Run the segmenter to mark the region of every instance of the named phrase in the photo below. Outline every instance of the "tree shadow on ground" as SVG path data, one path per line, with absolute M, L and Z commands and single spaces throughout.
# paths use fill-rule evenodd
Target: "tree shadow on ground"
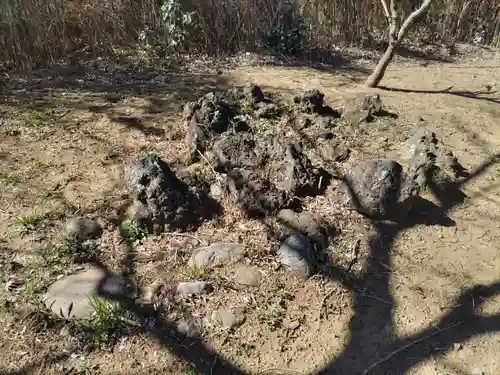
M 411 89 L 395 88 L 384 86 L 379 86 L 378 88 L 385 91 L 390 91 L 404 93 L 429 94 L 444 94 L 456 96 L 495 103 L 500 105 L 500 98 L 491 97 L 489 96 L 497 93 L 496 91 L 484 90 L 471 91 L 463 90 L 452 90 L 453 86 L 447 88 L 442 90 L 423 90 Z
M 476 286 L 462 292 L 448 313 L 428 328 L 407 336 L 396 335 L 394 315 L 395 301 L 390 289 L 392 262 L 392 252 L 395 240 L 401 232 L 417 225 L 438 225 L 453 226 L 454 222 L 447 216 L 447 212 L 462 203 L 464 196 L 460 189 L 463 184 L 475 178 L 500 160 L 500 155 L 494 155 L 466 177 L 455 183 L 439 184 L 428 179 L 428 186 L 439 201 L 439 206 L 423 199 L 417 199 L 409 216 L 399 222 L 390 222 L 370 220 L 376 232 L 368 240 L 369 250 L 368 261 L 360 275 L 353 275 L 340 266 L 324 267 L 319 270 L 321 274 L 335 281 L 340 282 L 351 290 L 354 303 L 354 314 L 349 324 L 349 340 L 342 353 L 322 368 L 317 370 L 315 374 L 350 375 L 391 375 L 402 374 L 437 353 L 444 353 L 452 349 L 454 343 L 461 343 L 477 335 L 500 330 L 500 315 L 479 316 L 478 309 L 486 300 L 500 293 L 500 283 L 484 286 Z M 219 374 L 243 375 L 247 373 L 211 349 L 200 340 L 187 337 L 171 323 L 157 315 L 155 327 L 145 332 L 180 359 L 190 364 L 198 374 L 210 375 Z M 139 319 L 145 319 L 155 315 L 155 311 L 138 303 L 134 300 L 120 299 L 119 302 Z M 28 368 L 12 372 L 0 372 L 5 375 L 28 373 L 38 365 L 33 364 Z M 106 270 L 107 277 L 114 275 L 103 264 L 94 259 L 94 265 Z M 134 264 L 128 264 L 127 276 L 133 277 L 135 273 Z M 101 290 L 102 297 L 117 299 Z M 58 361 L 56 357 L 45 359 L 44 363 Z
M 427 49 L 421 49 L 416 47 L 401 45 L 396 48 L 396 55 L 406 58 L 428 62 L 436 62 L 449 63 L 454 62 L 453 58 L 448 55 Z M 387 41 L 374 42 L 371 48 L 372 49 L 382 54 L 385 52 L 389 45 Z M 430 45 L 426 45 L 427 48 Z
M 288 56 L 281 54 L 269 52 L 264 52 L 260 54 L 256 54 L 259 65 L 276 67 L 299 68 L 306 68 L 315 70 L 320 72 L 331 73 L 341 73 L 349 76 L 352 81 L 356 83 L 362 82 L 371 74 L 371 70 L 355 63 L 356 59 L 343 55 L 339 52 L 329 52 L 318 49 L 314 49 L 296 56 Z
M 385 51 L 388 45 L 386 41 L 373 41 L 368 45 L 363 47 L 362 50 L 369 51 L 368 55 L 362 52 L 326 50 L 322 48 L 314 48 L 308 49 L 297 55 L 291 56 L 266 51 L 262 56 L 262 64 L 273 66 L 282 66 L 296 68 L 310 68 L 322 72 L 344 72 L 352 75 L 355 82 L 361 82 L 372 73 L 372 70 L 357 64 L 356 61 L 360 59 L 368 59 L 375 63 Z M 454 61 L 450 56 L 437 52 L 401 45 L 396 49 L 396 54 L 402 57 L 427 62 L 437 62 L 450 63 Z
M 453 344 L 463 342 L 476 335 L 500 330 L 500 315 L 490 316 L 480 316 L 477 309 L 488 299 L 500 293 L 500 283 L 484 286 L 476 286 L 462 292 L 449 312 L 428 328 L 407 336 L 400 336 L 395 333 L 394 320 L 393 316 L 395 304 L 390 288 L 392 263 L 391 254 L 395 239 L 400 232 L 419 224 L 451 226 L 455 224 L 445 213 L 461 202 L 449 200 L 438 206 L 422 199 L 416 201 L 413 210 L 406 220 L 400 223 L 379 221 L 372 221 L 377 233 L 369 238 L 370 254 L 364 271 L 358 277 L 339 267 L 320 269 L 321 274 L 341 283 L 351 289 L 355 312 L 349 324 L 350 338 L 343 352 L 328 364 L 314 373 L 318 374 L 353 375 L 383 375 L 402 374 L 431 356 L 452 350 Z M 234 365 L 212 350 L 199 340 L 190 338 L 178 331 L 174 325 L 158 316 L 155 328 L 146 331 L 174 355 L 190 364 L 197 373 L 206 375 L 221 374 L 229 374 L 242 375 L 247 373 Z M 481 174 L 488 167 L 498 161 L 499 154 L 481 165 L 466 178 L 455 184 L 446 186 L 452 196 L 465 183 Z M 154 312 L 132 300 L 120 300 L 124 307 L 140 319 L 152 316 Z M 109 276 L 114 275 L 102 264 L 95 260 L 95 264 L 105 270 Z M 3 375 L 27 372 L 4 372 Z M 102 296 L 117 299 L 103 292 Z M 431 190 L 437 189 L 433 184 L 429 184 Z M 446 189 L 440 186 L 440 190 Z
M 191 71 L 175 67 L 167 69 L 154 68 L 140 69 L 125 66 L 90 66 L 76 65 L 37 71 L 28 76 L 10 76 L 0 78 L 0 104 L 10 105 L 22 110 L 51 111 L 56 107 L 64 109 L 61 118 L 73 110 L 87 110 L 93 113 L 107 115 L 116 123 L 140 131 L 146 135 L 163 136 L 166 130 L 145 124 L 157 118 L 164 112 L 179 112 L 179 102 L 197 100 L 200 96 L 209 92 L 220 92 L 229 89 L 227 80 L 217 73 L 202 69 Z M 122 105 L 141 113 L 141 118 L 127 114 L 121 109 Z M 130 97 L 144 99 L 137 103 L 129 101 Z

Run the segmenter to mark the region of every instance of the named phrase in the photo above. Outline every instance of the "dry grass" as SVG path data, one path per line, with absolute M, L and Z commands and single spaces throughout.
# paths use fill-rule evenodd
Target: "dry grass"
M 52 0 L 14 0 L 0 4 L 0 62 L 26 68 L 72 56 L 77 61 L 82 54 L 121 57 L 123 50 L 137 52 L 139 33 L 146 28 L 158 31 L 161 27 L 161 15 L 156 1 L 148 0 L 139 2 L 131 0 L 87 0 L 83 2 Z M 254 49 L 270 31 L 277 19 L 280 0 L 234 0 L 214 1 L 182 0 L 183 8 L 195 12 L 194 25 L 191 29 L 187 50 L 191 53 L 223 53 Z M 339 43 L 369 43 L 369 36 L 376 39 L 386 34 L 387 24 L 378 1 L 355 0 L 313 1 L 301 0 L 295 4 L 295 17 L 301 17 L 306 25 L 304 37 L 306 47 L 322 54 L 331 54 L 333 46 Z M 474 38 L 477 18 L 481 17 L 486 26 L 484 43 L 498 45 L 500 29 L 500 0 L 447 0 L 435 2 L 423 21 L 419 21 L 408 38 L 427 43 L 442 43 L 469 42 Z M 402 14 L 409 14 L 412 8 L 409 1 L 399 3 Z
M 12 284 L 13 291 L 1 290 L 0 323 L 9 339 L 1 341 L 2 372 L 37 362 L 31 373 L 62 374 L 61 363 L 79 373 L 126 374 L 133 373 L 196 374 L 193 369 L 151 338 L 160 333 L 155 329 L 139 331 L 130 321 L 118 342 L 104 343 L 102 350 L 86 352 L 77 337 L 68 333 L 63 322 L 51 319 L 26 303 L 37 303 L 44 288 L 62 274 L 77 270 L 74 255 L 82 251 L 60 236 L 66 218 L 77 213 L 97 217 L 105 227 L 98 257 L 112 269 L 120 270 L 126 251 L 114 238 L 120 223 L 134 254 L 136 282 L 146 290 L 158 289 L 164 300 L 157 311 L 174 325 L 186 318 L 201 323 L 208 312 L 221 307 L 245 308 L 248 321 L 235 331 L 213 329 L 205 333 L 202 340 L 248 373 L 300 373 L 310 373 L 341 354 L 350 336 L 368 328 L 358 355 L 375 358 L 380 345 L 391 327 L 377 326 L 377 316 L 368 322 L 352 320 L 356 301 L 363 300 L 362 308 L 393 307 L 394 333 L 403 336 L 417 334 L 448 313 L 461 289 L 477 283 L 488 284 L 497 281 L 500 268 L 498 261 L 498 185 L 500 173 L 496 166 L 466 186 L 472 200 L 449 213 L 456 222 L 456 227 L 419 226 L 400 233 L 392 253 L 394 263 L 385 265 L 394 301 L 380 301 L 376 291 L 357 286 L 355 298 L 345 284 L 317 275 L 306 282 L 295 280 L 278 268 L 274 253 L 278 243 L 267 222 L 247 218 L 223 196 L 224 216 L 202 225 L 195 233 L 168 233 L 144 238 L 131 223 L 122 223 L 120 214 L 128 201 L 121 180 L 122 164 L 151 149 L 172 164 L 184 149 L 183 133 L 185 129 L 174 107 L 209 90 L 253 82 L 287 99 L 300 89 L 316 87 L 325 92 L 327 103 L 334 106 L 343 96 L 361 90 L 357 82 L 363 79 L 363 72 L 320 72 L 309 68 L 246 66 L 226 72 L 222 77 L 186 72 L 171 83 L 155 86 L 135 76 L 143 91 L 118 85 L 103 87 L 69 85 L 51 93 L 33 90 L 28 98 L 15 89 L 3 100 L 0 110 L 7 122 L 0 128 L 2 164 L 0 172 L 0 224 L 3 279 L 20 281 Z M 383 83 L 394 88 L 418 89 L 422 92 L 379 91 L 387 109 L 400 115 L 398 119 L 385 118 L 361 127 L 352 134 L 340 125 L 337 131 L 350 142 L 353 150 L 346 170 L 359 159 L 384 156 L 407 162 L 406 138 L 421 121 L 437 133 L 470 170 L 481 163 L 491 152 L 500 150 L 498 97 L 494 89 L 475 98 L 437 91 L 453 85 L 456 92 L 481 90 L 482 84 L 498 84 L 498 60 L 493 60 L 419 67 L 394 64 Z M 368 241 L 373 228 L 357 214 L 343 209 L 338 201 L 334 182 L 324 195 L 304 201 L 305 209 L 321 214 L 341 232 L 332 240 L 327 260 L 355 275 L 363 271 L 368 253 Z M 245 288 L 231 283 L 231 269 L 201 270 L 186 268 L 186 262 L 194 248 L 221 241 L 244 242 L 250 251 L 246 261 L 263 271 L 263 282 L 258 288 Z M 491 374 L 499 369 L 498 343 L 494 336 L 482 335 L 463 342 L 465 349 L 441 356 L 433 349 L 418 353 L 422 360 L 405 374 L 434 375 L 439 368 L 468 368 L 471 363 Z M 214 284 L 213 293 L 197 298 L 180 298 L 171 293 L 177 282 L 201 278 Z M 343 373 L 360 373 L 372 363 L 358 360 L 344 363 Z M 126 318 L 112 309 L 101 309 L 103 320 L 109 327 Z M 124 116 L 142 119 L 139 127 L 119 122 Z M 484 312 L 489 315 L 498 314 L 498 306 L 488 300 Z M 150 111 L 150 104 L 161 102 L 163 110 L 155 114 Z M 208 363 L 214 374 L 224 374 L 217 364 Z M 199 167 L 210 177 L 211 167 L 204 163 Z M 376 279 L 386 277 L 380 271 L 370 276 Z M 107 336 L 96 335 L 93 339 L 105 341 Z M 107 98 L 113 92 L 119 97 Z

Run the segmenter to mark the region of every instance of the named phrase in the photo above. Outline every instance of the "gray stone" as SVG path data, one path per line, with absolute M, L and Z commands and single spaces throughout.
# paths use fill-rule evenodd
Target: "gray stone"
M 351 98 L 344 99 L 343 113 L 342 114 L 345 119 L 352 125 L 356 125 L 367 119 L 371 116 L 378 113 L 382 110 L 382 102 L 378 93 L 360 93 Z
M 255 267 L 250 266 L 240 265 L 236 269 L 234 276 L 234 281 L 239 284 L 243 285 L 252 286 L 257 286 L 260 284 L 262 276 L 261 272 Z
M 281 264 L 286 267 L 289 272 L 301 278 L 307 278 L 313 274 L 315 267 L 315 258 L 313 249 L 310 243 L 306 237 L 299 233 L 294 233 L 285 240 L 281 245 L 278 251 L 278 258 Z
M 303 91 L 294 97 L 293 100 L 296 105 L 300 111 L 310 113 L 316 112 L 320 112 L 323 106 L 324 97 L 324 93 L 323 93 L 316 89 L 308 90 Z
M 328 245 L 328 226 L 321 216 L 304 211 L 300 213 L 297 213 L 290 209 L 284 209 L 279 212 L 277 216 L 278 219 L 289 228 L 304 234 L 321 248 L 326 248 Z
M 362 162 L 349 173 L 343 187 L 351 205 L 354 209 L 373 217 L 384 217 L 393 213 L 398 203 L 402 179 L 402 166 L 397 162 L 390 160 L 369 160 Z
M 100 237 L 102 233 L 102 229 L 100 225 L 97 221 L 85 217 L 79 216 L 68 219 L 65 230 L 65 235 L 77 238 L 82 241 L 84 241 Z
M 179 179 L 169 165 L 156 155 L 149 154 L 138 159 L 125 167 L 124 174 L 124 180 L 127 188 L 132 197 L 143 205 L 141 209 L 141 216 L 149 216 L 144 212 L 144 206 L 148 209 L 152 218 L 157 223 L 165 226 L 167 230 L 174 228 L 186 228 L 200 220 L 203 215 L 204 202 L 201 195 L 201 191 L 194 187 L 188 185 Z
M 44 296 L 45 305 L 56 314 L 65 318 L 90 318 L 93 314 L 94 310 L 91 304 L 93 297 L 103 298 L 103 294 L 112 298 L 122 298 L 126 296 L 126 283 L 121 277 L 106 273 L 105 271 L 95 267 L 92 267 L 82 272 L 64 277 L 52 284 Z
M 178 322 L 177 327 L 178 332 L 179 332 L 183 334 L 188 337 L 194 338 L 200 336 L 202 332 L 201 328 L 193 322 L 188 320 L 182 320 Z
M 222 309 L 215 310 L 211 315 L 211 320 L 213 324 L 221 326 L 226 329 L 230 329 L 235 328 L 239 326 L 245 322 L 246 318 L 243 309 Z
M 177 288 L 177 292 L 180 294 L 188 295 L 195 294 L 201 294 L 208 291 L 208 283 L 204 281 L 191 281 L 187 282 L 182 282 L 178 284 Z
M 425 128 L 418 128 L 409 141 L 410 145 L 409 150 L 412 155 L 409 171 L 411 178 L 422 187 L 426 185 L 428 179 L 432 179 L 433 182 L 441 184 L 449 181 L 452 182 L 461 177 L 467 177 L 469 174 L 454 155 L 451 150 L 446 149 L 437 138 L 435 133 L 427 131 Z
M 229 263 L 234 263 L 240 260 L 244 257 L 246 249 L 245 250 L 245 245 L 233 243 L 216 243 L 209 246 L 196 249 L 188 261 L 189 267 L 202 268 L 213 267 L 223 265 Z

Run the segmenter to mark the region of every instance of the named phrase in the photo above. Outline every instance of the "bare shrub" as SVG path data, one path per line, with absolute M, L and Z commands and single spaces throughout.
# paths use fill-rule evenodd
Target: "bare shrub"
M 125 48 L 137 48 L 144 32 L 161 35 L 169 34 L 162 31 L 164 19 L 161 8 L 166 0 L 2 0 L 0 4 L 0 62 L 26 68 L 41 63 L 50 63 L 79 51 L 97 55 L 112 55 Z M 291 0 L 179 0 L 184 12 L 194 12 L 190 26 L 188 43 L 183 47 L 187 52 L 217 54 L 257 48 L 276 30 L 284 4 Z M 354 44 L 363 43 L 368 37 L 377 39 L 387 36 L 387 24 L 378 0 L 292 0 L 293 18 L 303 23 L 301 48 L 330 50 L 334 44 L 345 43 Z M 427 14 L 418 21 L 408 37 L 413 40 L 425 43 L 475 42 L 485 44 L 499 43 L 500 27 L 500 0 L 442 0 L 433 3 Z M 417 0 L 399 0 L 398 5 L 403 19 L 419 6 Z

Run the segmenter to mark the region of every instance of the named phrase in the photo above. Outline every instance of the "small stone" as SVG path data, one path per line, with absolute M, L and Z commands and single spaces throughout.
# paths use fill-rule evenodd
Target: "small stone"
M 259 286 L 262 276 L 260 271 L 256 267 L 241 265 L 236 270 L 234 277 L 234 281 L 239 284 L 243 285 L 252 286 Z
M 203 281 L 191 281 L 189 282 L 182 282 L 178 284 L 177 291 L 180 294 L 188 295 L 197 294 L 201 294 L 208 291 L 208 283 Z
M 211 316 L 211 320 L 214 324 L 222 326 L 223 328 L 230 329 L 235 328 L 239 326 L 244 323 L 246 318 L 242 309 L 220 309 L 213 312 Z
M 92 267 L 82 272 L 64 277 L 52 284 L 48 289 L 44 296 L 45 305 L 57 315 L 67 318 L 90 318 L 94 312 L 94 308 L 92 305 L 92 298 L 103 298 L 107 296 L 116 299 L 126 297 L 126 283 L 121 277 L 111 274 L 97 267 Z
M 209 246 L 196 249 L 193 253 L 188 261 L 188 265 L 191 267 L 198 268 L 214 267 L 223 265 L 229 263 L 234 263 L 242 259 L 245 254 L 245 245 L 233 243 L 216 243 Z
M 485 375 L 484 371 L 480 368 L 474 368 L 471 373 L 471 375 Z
M 278 213 L 277 218 L 288 227 L 305 235 L 314 242 L 321 248 L 326 248 L 328 245 L 328 236 L 327 225 L 320 216 L 304 211 L 300 213 L 297 213 L 290 209 L 283 209 Z
M 102 229 L 98 222 L 88 218 L 80 216 L 70 218 L 67 222 L 65 230 L 66 235 L 71 237 L 75 237 L 82 241 L 84 241 L 100 237 L 102 233 Z
M 218 199 L 222 198 L 224 194 L 224 190 L 219 181 L 216 182 L 210 185 L 210 194 L 213 198 Z
M 278 251 L 278 256 L 280 263 L 286 267 L 289 272 L 297 276 L 305 279 L 309 277 L 313 274 L 315 266 L 315 259 L 313 249 L 310 243 L 306 237 L 299 233 L 294 233 L 283 242 Z
M 191 321 L 185 320 L 181 320 L 177 325 L 177 331 L 187 336 L 192 338 L 199 337 L 201 334 L 201 328 L 193 322 Z
M 303 91 L 294 97 L 293 100 L 296 105 L 300 111 L 308 113 L 320 112 L 323 107 L 324 97 L 324 93 L 323 93 L 316 89 L 309 90 Z
M 461 350 L 463 348 L 462 344 L 458 343 L 454 343 L 453 346 L 454 350 L 457 351 Z
M 347 98 L 344 103 L 343 117 L 352 125 L 357 125 L 363 121 L 367 120 L 371 116 L 381 111 L 382 109 L 382 103 L 379 94 L 375 93 L 360 93 L 351 98 Z

